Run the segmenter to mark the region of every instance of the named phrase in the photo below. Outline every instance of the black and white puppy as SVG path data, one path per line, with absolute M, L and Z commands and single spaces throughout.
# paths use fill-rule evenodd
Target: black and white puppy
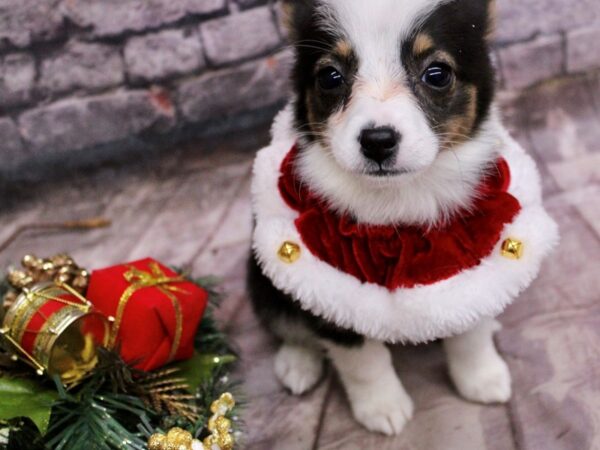
M 511 393 L 511 374 L 492 343 L 498 314 L 535 278 L 543 258 L 557 242 L 556 226 L 541 206 L 540 182 L 534 163 L 506 133 L 494 108 L 494 74 L 488 47 L 493 21 L 493 0 L 297 0 L 284 3 L 296 57 L 293 77 L 295 96 L 274 124 L 272 145 L 260 151 L 255 162 L 252 192 L 255 221 L 253 252 L 249 267 L 249 284 L 256 313 L 283 342 L 275 360 L 275 372 L 283 384 L 297 395 L 313 387 L 321 376 L 324 356 L 330 358 L 345 386 L 355 418 L 368 429 L 389 434 L 399 433 L 413 414 L 413 404 L 394 370 L 386 342 L 424 342 L 443 338 L 451 377 L 462 397 L 484 403 L 508 401 Z M 426 259 L 440 246 L 444 260 Z M 502 178 L 500 183 L 487 182 L 490 177 Z

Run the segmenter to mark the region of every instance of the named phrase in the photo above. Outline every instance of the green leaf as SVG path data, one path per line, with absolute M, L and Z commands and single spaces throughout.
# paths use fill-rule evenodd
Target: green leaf
M 187 384 L 190 386 L 190 391 L 195 392 L 200 385 L 202 383 L 211 378 L 215 369 L 223 365 L 233 363 L 236 359 L 236 357 L 232 355 L 217 355 L 201 354 L 195 353 L 193 357 L 187 360 L 173 364 L 173 366 L 178 368 L 181 370 L 176 375 L 185 379 Z
M 20 417 L 28 417 L 34 422 L 42 434 L 46 432 L 49 422 L 51 411 L 53 404 L 58 397 L 57 392 L 43 387 L 35 382 L 23 379 L 12 379 L 4 377 L 0 379 L 0 420 L 7 420 Z

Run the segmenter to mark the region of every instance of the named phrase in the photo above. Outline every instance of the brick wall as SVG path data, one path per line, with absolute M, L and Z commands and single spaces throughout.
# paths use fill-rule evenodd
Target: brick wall
M 285 99 L 290 52 L 284 49 L 285 34 L 280 25 L 277 3 L 258 0 L 0 0 L 0 172 L 28 161 L 60 156 L 75 159 L 98 148 L 118 149 L 126 145 L 149 146 L 161 138 L 170 139 L 190 133 L 204 133 L 237 123 L 242 114 L 248 119 L 267 118 L 270 110 Z M 504 88 L 518 89 L 557 75 L 586 71 L 600 65 L 600 2 L 596 0 L 579 0 L 572 2 L 561 0 L 499 0 L 498 31 L 495 54 Z M 264 117 L 254 111 L 266 111 Z
M 497 0 L 498 16 L 496 55 L 502 77 L 503 87 L 510 89 L 520 89 L 546 79 L 561 75 L 580 73 L 600 67 L 600 47 L 597 43 L 600 36 L 600 0 Z

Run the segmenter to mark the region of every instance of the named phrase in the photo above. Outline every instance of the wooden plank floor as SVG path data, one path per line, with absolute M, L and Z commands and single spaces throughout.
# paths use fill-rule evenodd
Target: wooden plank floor
M 93 268 L 147 256 L 190 269 L 194 275 L 211 274 L 221 277 L 227 295 L 217 317 L 241 352 L 242 360 L 238 370 L 246 396 L 244 448 L 284 450 L 337 449 L 429 450 L 600 449 L 600 181 L 600 78 L 595 74 L 573 79 L 551 82 L 522 94 L 502 94 L 501 105 L 510 130 L 537 160 L 543 175 L 546 204 L 561 226 L 561 247 L 545 265 L 540 277 L 501 318 L 504 328 L 496 339 L 514 374 L 514 397 L 508 405 L 488 407 L 470 404 L 458 398 L 448 381 L 440 345 L 394 348 L 396 368 L 416 403 L 416 416 L 401 436 L 391 439 L 365 432 L 352 418 L 338 379 L 330 367 L 317 389 L 297 399 L 283 390 L 274 377 L 271 364 L 276 344 L 256 323 L 245 293 L 244 280 L 251 225 L 249 186 L 252 152 L 266 141 L 265 129 L 214 142 L 205 142 L 175 149 L 167 155 L 124 166 L 106 166 L 87 174 L 70 174 L 68 178 L 20 190 L 0 215 L 0 242 L 21 224 L 43 221 L 55 221 L 102 215 L 114 221 L 111 228 L 86 232 L 25 232 L 0 254 L 0 270 L 18 261 L 25 252 L 46 255 L 66 250 L 84 265 Z

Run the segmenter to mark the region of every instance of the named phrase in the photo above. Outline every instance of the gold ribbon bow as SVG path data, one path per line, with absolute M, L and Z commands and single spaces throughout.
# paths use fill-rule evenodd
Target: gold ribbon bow
M 183 317 L 179 300 L 174 294 L 174 292 L 189 294 L 184 290 L 170 284 L 187 281 L 183 277 L 179 276 L 172 277 L 165 274 L 156 262 L 151 262 L 149 265 L 150 271 L 148 272 L 129 265 L 129 271 L 124 273 L 124 277 L 127 282 L 131 283 L 123 293 L 119 301 L 113 326 L 111 330 L 109 342 L 109 348 L 114 348 L 123 317 L 125 309 L 132 296 L 139 290 L 145 288 L 156 287 L 170 300 L 173 305 L 176 321 L 176 325 L 175 334 L 167 362 L 172 361 L 179 347 L 181 339 L 183 326 Z

